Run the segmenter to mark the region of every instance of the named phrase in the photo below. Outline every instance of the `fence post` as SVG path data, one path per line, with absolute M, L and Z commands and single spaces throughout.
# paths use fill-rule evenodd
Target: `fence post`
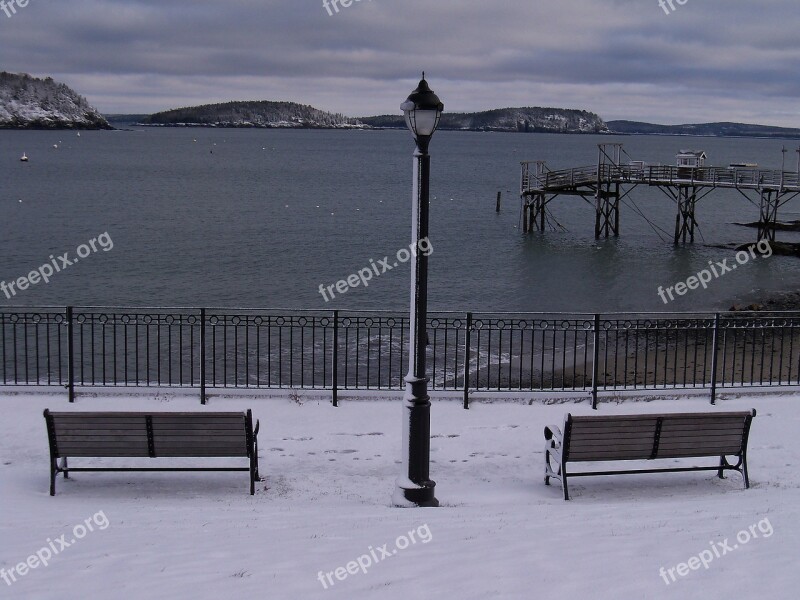
M 716 402 L 717 379 L 718 373 L 718 336 L 720 321 L 720 313 L 715 313 L 714 325 L 712 339 L 712 351 L 711 396 L 711 404 L 715 406 Z
M 201 307 L 200 312 L 200 394 L 201 404 L 205 405 L 207 401 L 206 390 L 206 326 L 206 309 Z
M 464 362 L 463 366 L 464 370 L 464 380 L 463 395 L 464 409 L 469 409 L 469 378 L 470 358 L 471 336 L 472 320 L 473 316 L 472 313 L 467 313 L 466 318 L 466 330 L 465 341 Z
M 598 386 L 599 364 L 600 328 L 600 314 L 594 314 L 594 340 L 593 357 L 592 380 L 592 409 L 596 410 L 598 402 Z
M 66 309 L 66 316 L 68 331 L 68 383 L 67 387 L 68 391 L 68 398 L 70 403 L 74 403 L 75 399 L 75 391 L 74 344 L 73 307 L 69 306 Z
M 338 319 L 339 311 L 334 309 L 333 314 L 333 342 L 332 365 L 332 403 L 334 407 L 338 407 Z

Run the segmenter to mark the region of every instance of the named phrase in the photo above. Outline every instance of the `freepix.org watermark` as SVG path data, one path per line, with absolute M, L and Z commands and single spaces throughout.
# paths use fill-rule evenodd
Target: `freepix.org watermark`
M 761 240 L 756 244 L 749 246 L 747 250 L 741 250 L 735 254 L 736 263 L 727 264 L 730 259 L 725 259 L 720 262 L 709 261 L 709 267 L 688 278 L 685 282 L 679 282 L 665 289 L 660 285 L 657 293 L 665 304 L 675 300 L 673 292 L 679 296 L 683 296 L 692 290 L 700 288 L 707 289 L 709 283 L 727 273 L 736 269 L 738 265 L 743 265 L 754 259 L 759 255 L 765 259 L 771 257 L 773 252 L 768 240 Z
M 409 261 L 412 256 L 416 257 L 417 249 L 424 256 L 430 256 L 433 252 L 433 247 L 427 237 L 422 239 L 416 244 L 412 243 L 408 248 L 401 248 L 396 255 L 396 260 L 392 263 L 388 255 L 376 262 L 370 258 L 370 266 L 361 269 L 356 273 L 349 275 L 346 279 L 342 279 L 331 285 L 320 284 L 319 291 L 326 303 L 336 297 L 336 292 L 343 295 L 351 288 L 355 288 L 360 286 L 367 287 L 372 279 L 381 275 Z
M 350 575 L 355 575 L 360 572 L 366 574 L 368 569 L 382 561 L 395 555 L 399 552 L 418 542 L 426 544 L 432 540 L 432 533 L 428 525 L 424 524 L 396 538 L 394 548 L 388 549 L 388 543 L 376 548 L 369 546 L 368 553 L 362 555 L 355 560 L 349 561 L 346 565 L 327 572 L 319 571 L 317 577 L 324 589 L 334 586 L 336 582 L 333 580 L 343 581 Z
M 50 538 L 46 539 L 47 544 L 26 559 L 10 569 L 0 568 L 0 578 L 9 586 L 13 585 L 17 580 L 36 568 L 48 566 L 53 558 L 85 537 L 90 533 L 95 531 L 95 526 L 100 530 L 105 530 L 111 524 L 102 510 L 95 514 L 72 528 L 72 537 L 67 541 L 68 534 L 63 534 L 54 540 Z
M 685 577 L 692 571 L 698 570 L 702 567 L 707 570 L 713 561 L 720 558 L 759 537 L 759 533 L 763 534 L 764 539 L 773 536 L 774 530 L 768 518 L 764 518 L 756 524 L 751 525 L 746 529 L 739 531 L 736 536 L 737 543 L 731 543 L 728 537 L 722 541 L 709 541 L 710 549 L 706 549 L 684 562 L 668 569 L 661 567 L 659 573 L 665 584 L 669 585 L 677 580 L 676 574 L 680 577 Z
M 322 4 L 327 11 L 330 17 L 340 12 L 340 8 L 348 8 L 353 5 L 354 2 L 360 2 L 363 0 L 323 0 Z
M 658 0 L 659 6 L 664 10 L 665 14 L 669 15 L 676 11 L 678 6 L 683 6 L 687 4 L 689 0 Z
M 9 19 L 10 18 L 17 13 L 17 8 L 26 8 L 29 4 L 30 0 L 0 0 L 0 8 L 6 15 Z
M 71 259 L 68 252 L 58 256 L 50 255 L 49 261 L 35 270 L 30 272 L 27 276 L 23 276 L 9 282 L 0 281 L 0 289 L 8 300 L 21 291 L 25 291 L 31 286 L 36 285 L 42 282 L 49 283 L 51 277 L 94 253 L 98 252 L 98 247 L 105 252 L 112 250 L 114 246 L 113 241 L 107 231 L 95 238 L 93 238 L 86 244 L 81 244 L 76 250 L 77 257 Z

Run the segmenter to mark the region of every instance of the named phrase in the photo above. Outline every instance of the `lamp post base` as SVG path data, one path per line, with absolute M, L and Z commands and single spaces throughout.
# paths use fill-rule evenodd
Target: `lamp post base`
M 399 480 L 391 501 L 395 507 L 439 507 L 439 501 L 434 497 L 435 482 L 430 481 L 421 487 L 415 485 L 411 482 L 407 480 L 402 483 Z

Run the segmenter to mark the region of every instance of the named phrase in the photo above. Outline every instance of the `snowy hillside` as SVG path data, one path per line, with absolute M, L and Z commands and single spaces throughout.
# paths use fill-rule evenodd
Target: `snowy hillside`
M 51 78 L 39 79 L 26 74 L 15 74 L 0 72 L 0 128 L 47 129 L 110 129 L 108 122 L 81 96 L 64 84 L 56 82 Z

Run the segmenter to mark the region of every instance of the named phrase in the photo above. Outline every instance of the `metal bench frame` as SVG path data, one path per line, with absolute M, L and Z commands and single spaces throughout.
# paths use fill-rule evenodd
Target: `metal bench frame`
M 569 500 L 568 478 L 579 477 L 674 472 L 716 471 L 719 478 L 723 480 L 726 469 L 739 472 L 743 478 L 745 489 L 750 488 L 747 463 L 747 446 L 752 419 L 756 416 L 756 409 L 747 412 L 703 413 L 677 413 L 630 415 L 619 415 L 620 423 L 624 419 L 631 423 L 641 418 L 642 421 L 656 419 L 656 424 L 652 439 L 652 445 L 638 457 L 612 458 L 598 454 L 596 458 L 570 459 L 570 446 L 573 441 L 573 424 L 578 420 L 585 423 L 615 420 L 613 416 L 588 416 L 574 417 L 570 414 L 566 415 L 563 434 L 559 427 L 551 426 L 544 428 L 545 446 L 545 484 L 549 486 L 551 477 L 561 481 L 565 500 Z M 711 416 L 729 420 L 738 416 L 742 419 L 741 432 L 741 443 L 737 453 L 719 455 L 719 464 L 715 466 L 683 467 L 647 469 L 577 472 L 567 472 L 567 462 L 607 462 L 623 460 L 665 460 L 677 457 L 671 456 L 659 457 L 659 448 L 663 423 L 678 419 L 688 421 L 694 419 L 708 421 Z M 697 454 L 681 454 L 680 458 L 710 457 L 718 455 L 701 452 L 698 448 Z M 734 465 L 728 461 L 727 456 L 735 456 L 738 460 Z M 650 442 L 649 436 L 640 436 L 643 442 Z M 630 455 L 631 451 L 627 449 L 625 453 Z M 608 433 L 609 439 L 614 433 Z M 701 433 L 705 430 L 695 429 Z
M 63 473 L 66 480 L 71 472 L 217 472 L 227 471 L 250 472 L 250 494 L 255 495 L 255 483 L 262 480 L 259 474 L 257 438 L 260 426 L 258 421 L 253 425 L 252 411 L 248 409 L 246 412 L 208 413 L 203 412 L 189 413 L 161 412 L 157 413 L 105 412 L 73 412 L 53 413 L 46 409 L 44 415 L 46 421 L 50 448 L 50 495 L 55 496 L 56 474 Z M 249 467 L 155 467 L 151 468 L 127 467 L 84 467 L 76 468 L 68 466 L 68 453 L 59 451 L 59 436 L 56 429 L 56 423 L 62 417 L 75 417 L 84 416 L 98 418 L 106 417 L 113 418 L 122 416 L 142 418 L 142 427 L 137 433 L 147 436 L 148 456 L 152 458 L 158 458 L 158 446 L 156 442 L 153 427 L 153 416 L 174 418 L 199 416 L 210 417 L 241 418 L 244 424 L 241 433 L 243 445 L 241 456 L 249 459 Z M 134 452 L 132 447 L 127 450 L 121 446 L 116 446 L 112 457 L 134 458 L 147 457 L 139 453 Z M 207 435 L 206 430 L 194 432 L 187 424 L 186 428 L 177 427 L 189 439 Z M 213 451 L 193 454 L 190 452 L 179 456 L 173 453 L 168 457 L 217 457 Z M 96 454 L 88 454 L 80 453 L 81 457 L 92 457 L 101 458 L 110 456 L 101 452 Z M 223 453 L 218 456 L 230 457 L 239 456 L 239 454 Z M 90 447 L 98 442 L 88 439 L 84 442 Z M 72 448 L 82 442 L 72 440 L 68 442 Z M 227 430 L 225 434 L 234 437 L 239 434 Z M 95 434 L 100 430 L 91 430 Z

